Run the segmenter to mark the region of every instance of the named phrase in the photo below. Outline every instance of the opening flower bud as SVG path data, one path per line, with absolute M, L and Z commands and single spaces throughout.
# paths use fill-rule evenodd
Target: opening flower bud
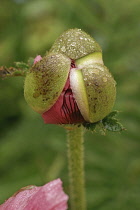
M 35 63 L 26 77 L 25 82 L 25 87 L 24 92 L 26 101 L 33 109 L 41 114 L 45 123 L 58 124 L 73 124 L 87 122 L 96 122 L 104 118 L 108 114 L 109 114 L 113 107 L 116 95 L 116 84 L 108 69 L 104 66 L 101 49 L 97 42 L 86 33 L 79 29 L 70 29 L 62 34 L 55 42 L 47 56 L 43 57 L 44 58 L 39 57 L 35 59 Z

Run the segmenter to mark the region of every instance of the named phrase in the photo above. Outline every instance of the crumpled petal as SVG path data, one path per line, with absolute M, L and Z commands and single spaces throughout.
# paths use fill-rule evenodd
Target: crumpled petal
M 67 206 L 68 196 L 63 192 L 62 185 L 62 181 L 59 179 L 55 179 L 57 180 L 52 181 L 45 185 L 40 187 L 32 186 L 28 186 L 20 190 L 7 200 L 1 205 L 0 206 L 0 210 L 65 210 L 69 207 Z
M 73 95 L 72 91 L 70 87 L 70 84 L 69 77 L 64 88 L 61 94 L 54 105 L 47 111 L 46 112 L 42 114 L 42 118 L 44 119 L 44 123 L 49 124 L 72 124 L 81 123 L 85 122 L 84 118 L 82 116 L 75 100 L 73 96 Z

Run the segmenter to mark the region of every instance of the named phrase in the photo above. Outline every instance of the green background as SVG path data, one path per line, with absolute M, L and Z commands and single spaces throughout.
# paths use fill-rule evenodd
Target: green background
M 88 210 L 138 210 L 140 207 L 140 104 L 140 57 L 140 46 L 139 42 L 140 36 L 140 0 L 129 1 L 125 0 L 88 0 L 12 0 L 0 0 L 0 65 L 12 66 L 15 61 L 27 61 L 29 57 L 34 57 L 38 54 L 43 55 L 51 46 L 56 38 L 65 30 L 72 28 L 80 28 L 92 35 L 101 46 L 103 50 L 103 56 L 105 64 L 109 68 L 117 82 L 117 97 L 114 109 L 120 110 L 119 119 L 128 130 L 121 133 L 107 133 L 106 137 L 96 133 L 92 134 L 88 131 L 85 135 L 85 158 L 86 186 L 88 205 Z M 23 92 L 24 78 L 8 78 L 10 79 L 0 80 L 0 204 L 20 188 L 29 185 L 42 185 L 49 181 L 59 177 L 63 180 L 64 191 L 68 193 L 68 178 L 66 146 L 66 135 L 63 128 L 55 125 L 45 125 L 39 114 L 35 113 L 26 103 L 23 96 Z

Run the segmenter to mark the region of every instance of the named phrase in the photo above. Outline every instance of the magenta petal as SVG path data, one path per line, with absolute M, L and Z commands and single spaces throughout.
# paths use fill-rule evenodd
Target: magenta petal
M 76 102 L 74 98 L 71 90 L 69 89 L 68 89 L 64 92 L 62 92 L 56 103 L 52 106 L 49 110 L 42 114 L 43 120 L 44 118 L 44 123 L 51 124 L 71 124 L 82 123 L 85 121 L 80 112 Z
M 40 61 L 40 60 L 43 58 L 39 55 L 38 54 L 34 60 L 34 64 Z
M 28 189 L 28 187 L 16 194 L 9 198 L 4 204 L 0 205 L 0 210 L 65 210 L 69 207 L 67 206 L 68 196 L 63 192 L 62 185 L 62 181 L 59 179 L 52 181 L 45 185 L 41 187 L 32 187 Z
M 72 124 L 81 123 L 85 122 L 84 118 L 82 116 L 75 100 L 73 96 L 72 90 L 71 90 L 70 86 L 70 82 L 69 77 L 68 79 L 63 90 L 61 94 L 54 105 L 47 111 L 46 112 L 42 114 L 42 118 L 44 119 L 44 123 L 49 124 Z

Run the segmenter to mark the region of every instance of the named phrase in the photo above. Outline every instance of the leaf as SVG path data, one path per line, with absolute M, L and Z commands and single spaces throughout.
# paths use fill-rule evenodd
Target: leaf
M 15 62 L 16 69 L 17 68 L 19 68 L 23 70 L 28 69 L 29 69 L 29 65 L 23 62 Z
M 88 130 L 93 131 L 91 132 L 95 131 L 95 128 L 97 123 L 83 123 L 83 126 Z
M 102 135 L 106 135 L 106 130 L 102 122 L 103 121 L 98 121 L 100 122 L 96 123 L 96 132 L 97 132 Z
M 126 130 L 123 125 L 119 122 L 119 120 L 114 117 L 120 112 L 116 110 L 115 110 L 113 111 L 107 116 L 102 120 L 98 122 L 94 123 L 84 123 L 83 126 L 88 130 L 92 131 L 92 132 L 96 130 L 97 131 L 103 135 L 107 134 L 106 133 L 106 131 L 119 132 L 125 130 Z
M 0 67 L 0 78 L 4 78 L 18 76 L 26 76 L 26 74 L 30 67 L 29 66 L 29 65 L 23 62 L 15 62 L 15 67 L 8 67 L 4 66 Z
M 115 110 L 111 112 L 111 114 L 110 112 L 108 116 L 103 119 L 109 118 L 113 118 L 117 116 L 119 112 L 118 110 Z
M 123 131 L 121 130 L 125 130 L 123 126 L 117 119 L 109 118 L 107 120 L 103 120 L 102 123 L 103 124 L 105 129 L 109 131 L 118 132 Z
M 102 120 L 102 124 L 103 124 L 105 129 L 109 131 L 118 132 L 123 131 L 121 130 L 125 130 L 125 129 L 121 123 L 120 123 L 118 119 L 115 118 L 115 116 L 120 112 L 116 110 L 114 111 L 113 111 L 106 117 Z
M 28 64 L 31 68 L 33 66 L 34 62 L 34 58 L 32 57 L 31 56 L 28 60 Z

